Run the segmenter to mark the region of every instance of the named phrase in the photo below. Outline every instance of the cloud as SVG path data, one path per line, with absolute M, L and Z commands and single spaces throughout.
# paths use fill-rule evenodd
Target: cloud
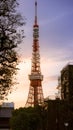
M 46 80 L 53 81 L 58 79 L 58 75 L 54 75 L 46 77 Z
M 70 16 L 68 15 L 73 15 L 73 10 L 70 11 L 67 11 L 60 13 L 57 15 L 50 17 L 52 18 L 47 17 L 46 19 L 40 20 L 40 24 L 39 22 L 41 28 L 41 26 L 46 26 L 51 24 L 54 23 L 56 22 L 54 21 L 59 22 L 59 20 L 65 19 L 63 18 Z

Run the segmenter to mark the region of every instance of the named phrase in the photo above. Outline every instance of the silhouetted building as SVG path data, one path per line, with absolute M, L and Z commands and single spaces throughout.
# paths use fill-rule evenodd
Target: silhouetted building
M 10 130 L 10 119 L 12 115 L 12 111 L 14 110 L 14 104 L 12 103 L 3 103 L 1 107 L 0 108 L 0 130 Z
M 63 68 L 61 72 L 61 99 L 64 100 L 69 100 L 69 101 L 73 100 L 73 65 L 71 64 L 69 64 Z
M 47 117 L 47 122 L 45 124 L 46 130 L 73 130 L 73 102 L 65 101 L 66 100 L 62 100 L 56 99 L 58 100 L 48 100 L 47 103 L 47 114 L 46 119 Z

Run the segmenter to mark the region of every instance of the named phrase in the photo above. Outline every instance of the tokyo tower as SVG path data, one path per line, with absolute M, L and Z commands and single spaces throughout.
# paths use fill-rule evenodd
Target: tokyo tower
M 42 85 L 43 75 L 41 73 L 40 64 L 40 60 L 39 45 L 39 26 L 37 22 L 37 1 L 35 1 L 35 19 L 33 27 L 33 43 L 32 48 L 33 46 L 32 57 L 32 61 L 31 70 L 31 74 L 29 75 L 30 85 L 28 96 L 27 101 L 25 105 L 25 107 L 29 107 L 29 106 L 33 107 L 38 105 L 42 105 L 44 102 L 44 98 L 43 94 Z

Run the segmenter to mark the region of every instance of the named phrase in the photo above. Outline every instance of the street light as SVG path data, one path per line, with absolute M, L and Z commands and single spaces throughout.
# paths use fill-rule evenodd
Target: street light
M 69 130 L 67 129 L 69 124 L 69 123 L 67 122 L 64 123 L 66 130 Z

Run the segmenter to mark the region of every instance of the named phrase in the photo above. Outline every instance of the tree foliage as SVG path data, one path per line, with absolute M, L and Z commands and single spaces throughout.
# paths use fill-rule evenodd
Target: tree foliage
M 4 99 L 4 98 L 8 93 L 10 91 L 12 84 L 13 86 L 13 81 L 12 79 L 14 74 L 16 74 L 16 69 L 17 71 L 16 67 L 18 62 L 18 55 L 16 51 L 16 47 L 17 49 L 19 42 L 20 44 L 23 37 L 23 29 L 22 31 L 21 28 L 24 24 L 21 14 L 18 13 L 16 9 L 17 9 L 18 5 L 17 0 L 0 0 L 0 99 Z M 18 29 L 19 27 L 20 29 Z
M 42 114 L 45 112 L 43 110 L 43 113 L 42 113 L 41 109 L 43 109 L 41 107 L 37 107 L 33 108 L 29 107 L 30 108 L 21 108 L 14 110 L 13 115 L 12 113 L 12 117 L 10 121 L 11 125 L 11 128 L 14 130 L 36 130 L 40 129 L 44 130 L 42 129 L 43 123 L 42 125 L 43 122 L 41 121 L 45 119 L 42 117 Z

